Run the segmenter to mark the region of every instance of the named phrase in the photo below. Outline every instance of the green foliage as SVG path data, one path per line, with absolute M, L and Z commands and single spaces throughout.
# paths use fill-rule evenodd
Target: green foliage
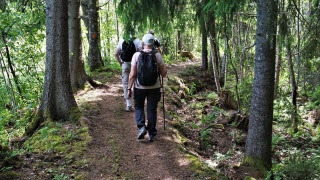
M 205 5 L 204 10 L 209 12 L 213 9 L 216 15 L 221 17 L 225 15 L 225 14 L 229 14 L 233 15 L 246 1 L 247 0 L 217 0 L 211 0 Z
M 14 139 L 18 139 L 22 137 L 23 136 L 25 132 L 25 128 L 28 124 L 30 119 L 33 115 L 35 106 L 29 105 L 28 107 L 24 107 L 18 111 L 17 112 L 11 111 L 7 109 L 3 109 L 0 114 L 0 120 L 1 118 L 0 125 L 0 146 L 3 147 L 8 147 L 9 145 L 10 140 Z
M 217 163 L 218 163 L 220 162 L 231 158 L 234 150 L 232 149 L 230 149 L 227 153 L 223 154 L 219 152 L 215 152 L 214 154 L 214 158 Z
M 275 179 L 286 179 L 290 180 L 297 179 L 319 179 L 320 177 L 320 153 L 319 149 L 313 152 L 310 152 L 310 154 L 305 154 L 300 151 L 293 151 L 293 154 L 292 154 L 280 164 L 274 166 L 273 169 Z
M 281 141 L 285 140 L 285 138 L 277 134 L 276 133 L 273 137 L 272 135 L 272 150 L 274 150 L 275 146 Z
M 145 31 L 145 29 L 152 27 L 158 27 L 154 30 L 162 29 L 160 30 L 165 31 L 171 26 L 172 15 L 169 11 L 174 9 L 180 6 L 184 3 L 177 1 L 172 2 L 147 0 L 142 1 L 140 0 L 133 3 L 129 0 L 121 0 L 118 5 L 117 12 L 124 27 L 124 35 L 125 39 L 129 37 L 130 33 L 131 34 L 138 30 L 141 31 Z M 162 21 L 161 19 L 166 19 L 166 21 Z M 174 12 L 180 12 L 178 11 L 171 11 Z M 149 6 L 144 6 L 147 4 Z
M 310 93 L 309 97 L 310 95 L 311 107 L 312 109 L 316 109 L 316 108 L 320 107 L 320 85 L 318 85 L 313 92 L 310 92 Z
M 202 109 L 204 105 L 203 103 L 199 102 L 191 102 L 189 105 L 190 108 L 198 109 Z
M 173 55 L 169 54 L 163 54 L 162 57 L 165 63 L 168 64 L 173 64 L 174 62 L 174 60 Z
M 0 91 L 0 112 L 1 120 L 0 129 L 5 129 L 0 138 L 1 145 L 6 146 L 9 139 L 19 138 L 21 137 L 28 122 L 33 113 L 34 109 L 38 104 L 42 90 L 44 72 L 43 61 L 45 58 L 45 54 L 43 49 L 45 36 L 45 11 L 44 13 L 45 5 L 43 1 L 38 0 L 34 1 L 27 1 L 22 5 L 20 1 L 10 1 L 0 15 L 0 30 L 6 43 L 1 38 L 0 45 L 0 49 L 4 49 L 8 47 L 8 53 L 1 52 L 2 56 L 0 58 L 1 66 L 8 71 L 2 71 L 0 82 L 1 86 Z M 13 81 L 12 73 L 9 69 L 9 57 L 10 59 L 18 81 Z M 17 86 L 19 86 L 21 90 L 21 94 L 18 94 Z
M 53 179 L 54 180 L 65 180 L 69 179 L 69 176 L 63 173 L 61 174 L 55 175 Z
M 216 116 L 215 112 L 213 112 L 208 115 L 207 116 L 203 115 L 201 118 L 201 124 L 204 126 L 208 126 L 212 124 L 215 119 L 216 121 Z
M 208 128 L 209 129 L 205 129 L 201 131 L 200 132 L 200 143 L 202 148 L 205 149 L 206 149 L 210 148 L 210 145 L 209 141 L 212 134 L 212 129 Z
M 212 134 L 212 128 L 209 126 L 213 124 L 214 120 L 216 120 L 216 114 L 217 113 L 213 112 L 208 115 L 202 115 L 201 118 L 201 126 L 205 128 L 201 130 L 200 131 L 200 143 L 202 148 L 206 149 L 210 148 L 210 138 Z
M 240 101 L 240 102 L 242 109 L 243 112 L 249 112 L 251 102 L 252 88 L 252 82 L 253 82 L 251 78 L 246 78 L 239 82 L 238 86 L 238 90 Z M 236 92 L 235 94 L 235 88 L 230 88 L 230 89 L 235 96 Z
M 189 86 L 189 90 L 188 94 L 191 95 L 193 95 L 196 91 L 196 85 L 193 81 Z
M 48 151 L 59 152 L 67 155 L 67 158 L 71 158 L 75 155 L 81 155 L 81 152 L 86 149 L 86 144 L 90 139 L 87 128 L 83 128 L 79 127 L 75 124 L 66 124 L 58 122 L 46 122 L 44 126 L 30 139 L 26 142 L 24 144 L 23 148 L 30 152 L 35 152 L 39 153 Z
M 288 127 L 291 125 L 290 122 L 290 114 L 292 110 L 292 105 L 288 97 L 284 96 L 281 96 L 275 100 L 274 107 L 274 119 L 279 123 L 283 123 L 281 124 L 285 126 Z
M 213 92 L 210 93 L 205 96 L 209 99 L 214 100 L 218 99 L 218 97 L 217 93 Z

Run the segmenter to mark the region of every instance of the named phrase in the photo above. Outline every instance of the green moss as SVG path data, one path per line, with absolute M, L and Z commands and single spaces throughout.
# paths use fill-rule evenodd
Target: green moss
M 19 174 L 13 171 L 8 171 L 4 172 L 1 172 L 0 175 L 0 179 L 18 179 L 20 177 Z
M 268 168 L 266 167 L 264 162 L 260 159 L 254 158 L 247 156 L 243 159 L 243 164 L 251 166 L 254 168 L 255 168 L 260 172 L 266 177 L 268 174 Z
M 256 179 L 252 177 L 247 176 L 243 178 L 245 179 L 243 180 L 256 180 Z
M 206 95 L 206 96 L 208 99 L 215 100 L 219 98 L 217 94 L 214 92 L 212 92 Z
M 208 177 L 212 177 L 209 179 L 216 179 L 223 180 L 227 180 L 228 178 L 224 176 L 223 175 L 218 173 L 216 170 L 209 167 L 204 163 L 200 160 L 199 160 L 197 156 L 191 154 L 187 154 L 188 159 L 191 161 L 192 165 L 191 169 L 195 172 L 194 177 L 197 179 L 207 179 Z
M 82 125 L 82 122 L 80 122 L 80 126 L 74 123 L 68 122 L 62 123 L 64 122 L 56 122 L 46 121 L 42 127 L 42 128 L 37 131 L 29 140 L 25 142 L 23 148 L 28 151 L 34 153 L 38 153 L 50 151 L 64 153 L 68 159 L 73 158 L 81 155 L 86 148 L 87 144 L 91 139 L 90 134 L 89 136 L 88 128 Z
M 88 179 L 87 175 L 83 173 L 79 173 L 75 178 L 75 180 L 84 180 Z
M 191 170 L 195 172 L 193 175 L 194 179 L 208 179 L 209 176 L 210 178 L 211 179 L 217 179 L 221 180 L 228 179 L 228 178 L 219 173 L 214 169 L 210 168 L 207 164 L 202 161 L 196 156 L 193 154 L 192 154 L 182 146 L 182 144 L 189 141 L 188 139 L 181 134 L 179 132 L 179 127 L 181 127 L 182 129 L 183 124 L 178 121 L 176 121 L 175 128 L 178 130 L 175 130 L 176 134 L 175 133 L 176 137 L 178 143 L 181 144 L 181 146 L 178 146 L 179 150 L 185 154 L 185 155 L 191 163 L 191 167 L 190 165 Z
M 190 102 L 190 106 L 189 104 L 190 108 L 198 109 L 202 110 L 202 109 L 204 105 L 204 103 L 202 102 L 192 102 L 191 104 Z

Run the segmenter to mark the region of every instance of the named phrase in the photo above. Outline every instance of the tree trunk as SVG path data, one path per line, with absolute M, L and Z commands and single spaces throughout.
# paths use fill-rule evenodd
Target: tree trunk
M 210 36 L 211 41 L 210 39 L 210 49 L 212 56 L 210 57 L 211 59 L 213 70 L 214 75 L 214 79 L 217 90 L 217 94 L 221 95 L 221 89 L 218 76 L 218 70 L 216 62 L 214 56 L 215 58 L 214 54 L 217 54 L 213 51 L 215 51 L 214 48 L 214 42 L 211 38 Z
M 225 49 L 224 58 L 223 58 L 221 63 L 220 78 L 220 83 L 221 81 L 223 86 L 226 85 L 227 77 L 227 65 L 229 57 L 229 52 L 230 52 L 228 44 L 229 38 L 228 39 L 227 28 L 228 28 L 227 25 L 227 15 L 224 15 L 224 43 L 225 41 L 224 45 Z
M 208 47 L 207 37 L 207 33 L 204 20 L 202 20 L 201 25 L 202 41 L 202 69 L 203 71 L 207 71 L 208 69 L 208 52 L 207 45 Z
M 288 22 L 287 17 L 285 13 L 285 0 L 280 0 L 279 3 L 279 12 L 281 12 L 281 14 L 279 16 L 279 23 L 278 27 L 279 27 L 277 43 L 278 45 L 276 59 L 275 79 L 275 91 L 274 89 L 275 98 L 277 97 L 278 93 L 279 85 L 279 81 L 282 63 L 282 47 L 285 41 L 284 41 L 286 36 L 288 35 Z
M 282 53 L 282 43 L 281 38 L 279 38 L 280 40 L 278 44 L 276 59 L 275 77 L 275 87 L 274 91 L 275 99 L 278 93 L 278 87 L 280 74 L 282 62 L 281 51 Z
M 292 60 L 291 43 L 289 39 L 288 38 L 287 47 L 287 52 L 288 64 L 290 76 L 290 80 L 292 91 L 292 102 L 293 110 L 291 113 L 291 121 L 292 123 L 291 127 L 294 133 L 296 133 L 298 130 L 298 123 L 297 106 L 297 88 L 297 84 L 295 78 L 294 70 Z
M 79 14 L 80 6 L 80 0 L 69 0 L 69 19 L 68 23 L 69 23 L 68 29 L 69 33 L 69 65 L 70 71 L 71 85 L 74 92 L 78 89 L 83 88 L 85 83 L 88 79 L 87 75 L 85 71 L 85 67 L 82 55 L 82 43 L 81 30 Z
M 89 33 L 88 37 L 89 41 L 88 62 L 88 64 L 90 71 L 94 71 L 102 67 L 101 54 L 99 46 L 99 39 L 100 34 L 98 28 L 99 28 L 98 23 L 98 16 L 97 5 L 96 1 L 98 0 L 89 0 L 88 9 L 89 27 L 88 31 Z
M 246 144 L 244 163 L 257 167 L 265 176 L 272 166 L 271 156 L 272 134 L 273 109 L 274 91 L 275 58 L 276 35 L 277 19 L 277 2 L 274 0 L 257 0 L 257 19 L 256 46 L 254 74 L 254 78 L 250 112 L 249 127 Z
M 296 24 L 297 22 L 297 53 L 298 51 L 297 56 L 297 68 L 298 66 L 297 71 L 297 84 L 299 84 L 300 80 L 300 72 L 301 70 L 300 67 L 301 69 L 300 64 L 301 55 L 300 53 L 301 49 L 300 48 L 300 43 L 301 39 L 300 34 L 301 33 L 300 30 L 300 19 L 299 15 L 297 17 Z M 298 14 L 299 14 L 300 14 L 300 4 L 300 0 L 297 1 L 298 5 L 298 10 L 299 10 Z
M 219 80 L 219 62 L 217 52 L 216 34 L 214 12 L 211 12 L 211 15 L 207 24 L 206 23 L 206 28 L 208 32 L 210 38 L 210 42 L 211 58 L 213 70 L 214 76 L 214 80 L 216 85 L 217 91 L 218 94 L 221 95 L 221 88 Z
M 182 31 L 178 30 L 177 35 L 177 42 L 178 46 L 177 47 L 179 52 L 183 51 L 182 50 L 182 41 L 181 32 Z
M 68 56 L 69 58 L 68 45 L 68 1 L 62 0 L 47 0 L 46 3 L 46 61 L 44 89 L 42 97 L 41 104 L 39 110 L 39 118 L 42 123 L 45 119 L 58 120 L 71 120 L 74 115 L 76 109 L 77 111 L 77 105 L 74 97 L 72 91 L 70 79 L 69 67 Z
M 88 0 L 80 0 L 81 10 L 82 8 L 82 15 L 83 13 L 82 19 L 86 29 L 89 31 L 89 24 L 88 9 Z M 89 42 L 89 36 L 90 35 L 86 34 L 88 42 Z

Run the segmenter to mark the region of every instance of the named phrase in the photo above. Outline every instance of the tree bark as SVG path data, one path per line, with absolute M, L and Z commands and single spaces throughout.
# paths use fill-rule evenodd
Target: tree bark
M 297 96 L 298 92 L 297 83 L 296 83 L 294 71 L 292 59 L 291 44 L 290 40 L 288 38 L 287 47 L 287 54 L 288 64 L 290 76 L 290 80 L 292 92 L 292 102 L 293 110 L 291 113 L 291 120 L 292 124 L 291 127 L 294 133 L 296 133 L 298 130 L 298 123 L 297 106 Z
M 254 78 L 250 112 L 249 127 L 246 144 L 244 163 L 257 167 L 265 176 L 272 166 L 271 156 L 272 134 L 273 109 L 274 91 L 275 58 L 276 35 L 277 19 L 277 0 L 257 0 L 257 15 L 256 50 L 255 57 Z
M 98 28 L 98 16 L 97 5 L 96 1 L 98 0 L 89 0 L 88 7 L 89 28 L 88 30 L 89 34 L 88 36 L 89 42 L 88 60 L 88 64 L 90 71 L 94 71 L 102 67 L 100 50 L 99 45 L 99 39 L 100 34 Z
M 214 80 L 216 85 L 217 91 L 218 94 L 221 95 L 221 88 L 219 78 L 219 66 L 218 53 L 216 39 L 216 33 L 214 12 L 211 12 L 208 23 L 206 24 L 206 28 L 208 32 L 210 40 L 209 42 L 210 42 L 211 57 L 212 65 L 214 76 Z
M 282 45 L 281 38 L 279 38 L 280 40 L 278 44 L 276 59 L 275 77 L 275 87 L 274 91 L 275 99 L 278 93 L 278 87 L 280 74 L 281 70 L 282 60 L 281 54 L 282 50 Z
M 80 0 L 80 5 L 82 10 L 82 14 L 83 14 L 81 18 L 84 24 L 86 30 L 89 31 L 89 24 L 88 9 L 88 0 Z M 89 33 L 86 34 L 87 40 L 89 43 Z
M 207 32 L 204 20 L 204 18 L 201 23 L 201 27 L 202 39 L 202 71 L 207 71 L 208 69 L 208 51 L 207 47 L 208 45 Z
M 69 35 L 69 65 L 70 71 L 71 85 L 74 92 L 79 89 L 84 87 L 84 85 L 88 79 L 87 75 L 85 71 L 85 67 L 82 54 L 82 43 L 81 30 L 79 13 L 80 7 L 80 0 L 69 0 L 69 17 L 68 21 L 69 25 L 68 27 Z
M 220 81 L 222 85 L 222 86 L 226 85 L 227 77 L 227 67 L 229 56 L 229 48 L 228 44 L 229 38 L 227 32 L 227 28 L 228 28 L 227 24 L 228 16 L 226 15 L 224 15 L 224 46 L 225 48 L 224 57 L 225 58 L 221 59 L 221 67 L 219 75 Z
M 212 67 L 213 69 L 214 79 L 217 91 L 218 94 L 221 95 L 221 89 L 219 81 L 219 78 L 217 65 L 215 59 L 215 57 L 214 59 L 216 52 L 215 54 L 214 43 L 215 45 L 214 39 L 213 41 L 210 35 L 210 50 L 212 55 L 211 56 Z
M 90 71 L 93 71 L 102 67 L 103 66 L 103 62 L 101 57 L 101 53 L 99 45 L 100 43 L 100 35 L 98 21 L 97 0 L 81 0 L 81 6 L 83 13 L 83 15 L 82 19 L 86 28 L 88 31 L 87 38 L 89 43 L 88 58 L 88 64 Z
M 177 42 L 178 46 L 177 47 L 179 52 L 183 51 L 182 50 L 182 41 L 181 32 L 182 31 L 178 30 L 177 35 Z
M 70 120 L 74 117 L 74 113 L 78 110 L 76 102 L 72 91 L 70 79 L 69 65 L 68 56 L 69 58 L 68 45 L 68 1 L 62 0 L 46 0 L 46 60 L 45 73 L 44 88 L 41 102 L 38 114 L 39 119 L 36 123 L 35 129 L 40 125 L 40 123 L 47 119 L 56 120 Z

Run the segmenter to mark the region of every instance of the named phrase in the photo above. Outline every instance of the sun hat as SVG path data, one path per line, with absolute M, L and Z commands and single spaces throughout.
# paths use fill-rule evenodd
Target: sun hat
M 154 43 L 154 36 L 151 34 L 145 34 L 142 39 L 142 41 L 145 43 L 143 44 L 150 46 L 148 45 L 153 45 Z

